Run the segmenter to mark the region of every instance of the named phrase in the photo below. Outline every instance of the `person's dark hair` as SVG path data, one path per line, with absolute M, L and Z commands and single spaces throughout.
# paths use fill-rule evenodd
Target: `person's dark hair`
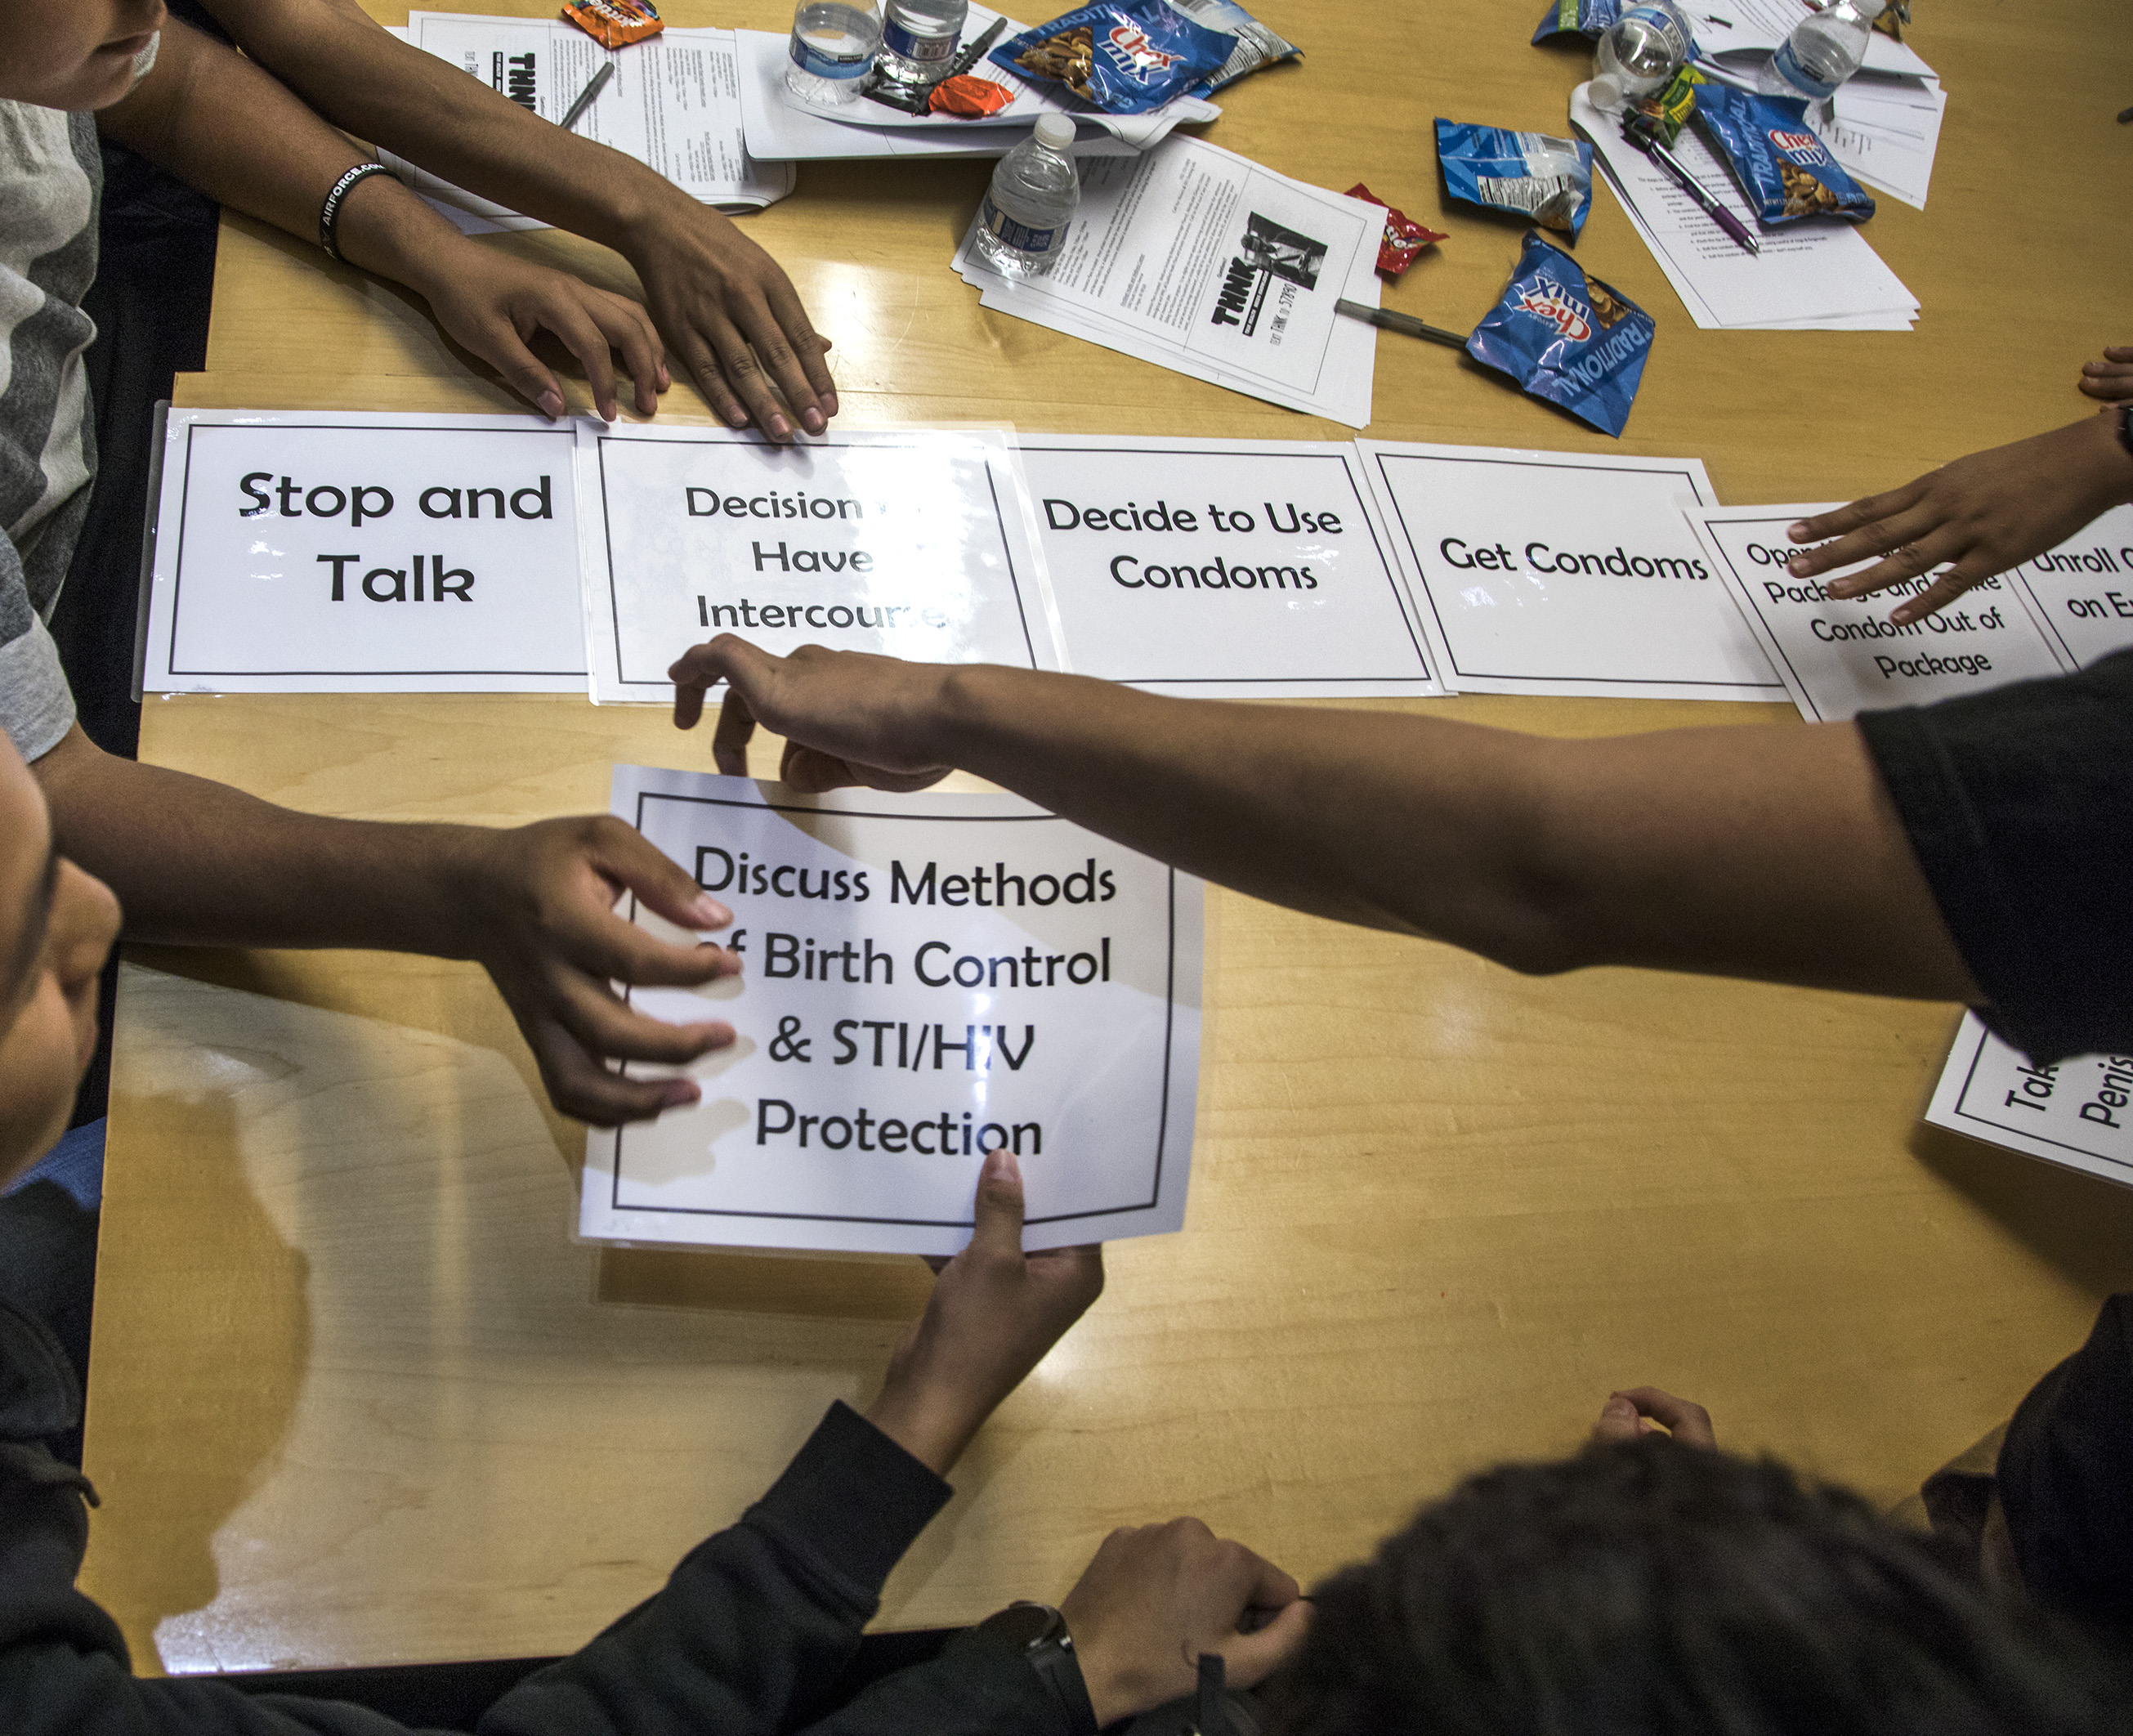
M 1372 1561 L 1341 1570 L 1315 1591 L 1315 1613 L 1302 1654 L 1267 1687 L 1269 1728 L 1282 1736 L 2087 1736 L 2133 1730 L 2133 1701 L 2117 1663 L 2034 1610 L 2010 1604 L 1943 1561 L 1929 1541 L 1884 1521 L 1854 1494 L 1806 1483 L 1782 1464 L 1747 1461 L 1654 1436 L 1548 1464 L 1505 1466 L 1474 1477 L 1384 1542 Z

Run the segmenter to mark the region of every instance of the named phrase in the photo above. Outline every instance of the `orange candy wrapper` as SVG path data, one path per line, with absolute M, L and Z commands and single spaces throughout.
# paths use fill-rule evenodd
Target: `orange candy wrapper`
M 930 111 L 967 118 L 984 118 L 999 111 L 1014 101 L 1014 94 L 995 82 L 965 73 L 945 79 L 934 87 L 929 99 Z
M 1370 192 L 1366 186 L 1360 183 L 1346 190 L 1346 195 L 1384 208 L 1387 213 L 1379 253 L 1378 270 L 1387 277 L 1397 277 L 1404 273 L 1424 246 L 1448 239 L 1447 235 L 1428 229 Z
M 616 50 L 662 32 L 665 26 L 649 0 L 567 0 L 560 14 L 609 50 Z

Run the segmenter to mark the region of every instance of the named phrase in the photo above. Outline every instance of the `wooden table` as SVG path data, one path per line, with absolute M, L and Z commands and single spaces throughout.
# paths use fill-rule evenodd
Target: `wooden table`
M 1114 1249 L 1107 1295 L 988 1428 L 957 1474 L 958 1496 L 889 1584 L 887 1625 L 966 1621 L 1018 1594 L 1057 1599 L 1109 1526 L 1192 1510 L 1309 1578 L 1359 1554 L 1419 1500 L 1490 1460 L 1571 1448 L 1611 1387 L 1649 1380 L 1707 1401 L 1730 1445 L 1776 1452 L 1889 1501 L 1994 1424 L 2133 1271 L 2133 1195 L 1919 1126 L 1954 1009 L 1614 970 L 1531 981 L 1438 946 L 1341 928 L 1221 892 L 1211 895 L 1199 1134 L 1186 1232 Z M 136 952 L 121 991 L 88 1463 L 104 1494 L 84 1584 L 121 1618 L 142 1666 L 176 1672 L 536 1654 L 578 1646 L 770 1480 L 832 1396 L 864 1402 L 927 1281 L 917 1262 L 604 1251 L 569 1239 L 580 1131 L 547 1111 L 525 1052 L 486 981 L 467 967 L 379 955 Z M 2133 131 L 2111 123 L 2133 81 L 2127 38 L 2103 0 L 2010 14 L 1924 0 L 1914 41 L 1954 89 L 1927 215 L 1885 200 L 1868 238 L 1926 305 L 1914 335 L 1698 332 L 1604 191 L 1578 256 L 1656 314 L 1661 331 L 1626 439 L 1611 443 L 1437 348 L 1380 338 L 1376 436 L 1702 456 L 1728 501 L 1828 498 L 1898 483 L 1938 461 L 2073 419 L 2079 362 L 2121 339 L 2133 242 L 2121 219 Z M 976 418 L 1052 431 L 1341 437 L 1346 434 L 980 309 L 946 266 L 988 171 L 983 165 L 805 165 L 797 195 L 751 221 L 831 335 L 848 425 Z M 1212 140 L 1328 187 L 1362 181 L 1452 236 L 1386 299 L 1449 325 L 1477 319 L 1506 277 L 1519 231 L 1442 205 L 1428 133 L 1434 114 L 1558 131 L 1584 55 L 1528 48 L 1531 7 L 1264 0 L 1311 58 L 1227 91 Z M 705 764 L 657 714 L 553 697 L 180 698 L 146 707 L 142 755 L 322 813 L 502 822 L 603 806 L 610 763 Z M 288 407 L 513 408 L 407 299 L 237 219 L 224 224 L 208 372 L 181 383 L 185 403 Z M 1430 703 L 1446 714 L 1562 735 L 1789 717 L 1775 707 L 1473 697 Z M 630 287 L 613 255 L 544 233 L 494 243 Z M 674 21 L 783 27 L 772 0 L 674 0 Z

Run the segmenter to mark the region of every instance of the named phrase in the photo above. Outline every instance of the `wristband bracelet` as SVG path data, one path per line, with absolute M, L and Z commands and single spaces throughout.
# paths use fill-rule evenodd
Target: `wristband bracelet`
M 374 161 L 356 164 L 341 175 L 325 197 L 319 219 L 320 245 L 329 257 L 338 262 L 342 258 L 337 245 L 337 222 L 346 197 L 355 185 L 370 175 L 388 172 L 384 163 Z

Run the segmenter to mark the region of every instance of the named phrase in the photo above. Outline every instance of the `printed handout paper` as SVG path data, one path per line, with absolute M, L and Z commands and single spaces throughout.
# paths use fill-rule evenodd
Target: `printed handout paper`
M 1078 673 L 1186 696 L 1232 698 L 1439 693 L 1411 601 L 1353 444 L 1031 436 L 1017 442 L 1035 504 L 1067 664 Z
M 604 426 L 581 423 L 580 493 L 586 636 L 595 701 L 671 701 L 667 668 L 688 646 L 730 629 L 779 654 L 810 643 L 929 662 L 985 662 L 1051 669 L 1061 664 L 1027 498 L 1006 437 L 993 431 L 840 432 L 782 447 L 740 431 L 657 424 Z
M 1795 579 L 1785 564 L 1796 548 L 1785 534 L 1792 523 L 1833 509 L 1827 504 L 1693 509 L 1688 513 L 1707 555 L 1803 715 L 1811 721 L 1845 721 L 1863 710 L 1924 703 L 2061 672 L 2065 665 L 2012 582 L 1994 577 L 1922 621 L 1899 627 L 1888 618 L 1904 593 L 1894 588 L 1850 601 L 1829 597 L 1824 581 L 1871 564 L 1861 562 L 1817 579 Z
M 1203 895 L 1200 883 L 1012 797 L 856 793 L 807 798 L 746 779 L 619 765 L 612 807 L 735 914 L 724 941 L 742 954 L 745 972 L 701 991 L 633 991 L 632 1005 L 663 1019 L 729 1020 L 739 1040 L 684 1069 L 701 1082 L 701 1102 L 648 1123 L 589 1135 L 579 1229 L 592 1239 L 947 1255 L 967 1241 L 975 1183 L 985 1152 L 1004 1147 L 1016 1155 L 1027 1185 L 1026 1247 L 1034 1249 L 1172 1231 L 1182 1225 L 1197 1091 Z M 669 939 L 677 932 L 630 901 L 627 914 Z
M 1710 503 L 1713 492 L 1699 461 L 1366 441 L 1357 441 L 1432 643 L 1439 677 L 1455 691 L 1730 699 L 1783 699 L 1786 691 L 1741 620 L 1680 514 L 1685 499 Z
M 139 656 L 145 692 L 584 691 L 586 683 L 573 479 L 575 436 L 571 428 L 535 417 L 172 410 L 165 426 L 157 512 Z
M 1932 1125 L 2125 1185 L 2133 1185 L 2133 1057 L 2089 1054 L 2040 1068 L 1991 1033 L 1974 1012 L 1963 1019 L 1925 1117 Z

